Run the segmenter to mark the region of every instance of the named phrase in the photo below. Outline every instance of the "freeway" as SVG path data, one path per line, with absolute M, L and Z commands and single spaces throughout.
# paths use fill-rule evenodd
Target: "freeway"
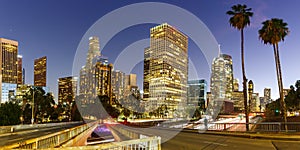
M 33 129 L 27 130 L 23 130 L 16 132 L 10 133 L 0 134 L 0 147 L 2 146 L 9 145 L 31 139 L 54 133 L 65 130 L 66 129 L 72 128 L 77 126 L 82 125 L 82 122 L 78 122 L 78 123 L 69 124 L 61 125 L 47 127 L 41 127 Z
M 273 140 L 269 139 L 253 139 L 242 137 L 215 135 L 205 133 L 193 132 L 185 130 L 181 131 L 180 129 L 176 129 L 156 128 L 157 127 L 150 128 L 146 128 L 130 127 L 121 125 L 120 127 L 127 129 L 125 130 L 133 131 L 139 133 L 143 135 L 154 136 L 160 136 L 162 143 L 162 150 L 175 150 L 173 149 L 180 150 L 208 150 L 212 149 L 221 150 L 227 150 L 238 149 L 249 150 L 254 149 L 275 150 L 279 150 L 292 149 L 290 150 L 300 149 L 300 142 L 298 141 Z
M 173 138 L 169 140 L 162 144 L 162 150 L 175 150 L 173 149 L 180 150 L 232 150 L 236 149 L 251 150 L 263 149 L 266 150 L 293 150 L 300 149 L 300 142 L 296 141 L 286 141 L 272 140 L 252 139 L 236 137 L 223 136 L 194 133 L 181 132 L 178 134 Z

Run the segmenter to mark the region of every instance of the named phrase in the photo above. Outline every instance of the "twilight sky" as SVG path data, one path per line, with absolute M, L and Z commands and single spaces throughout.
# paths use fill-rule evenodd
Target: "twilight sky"
M 0 23 L 0 37 L 2 37 L 19 41 L 19 54 L 23 55 L 23 66 L 26 70 L 26 83 L 33 84 L 33 62 L 35 58 L 47 56 L 48 60 L 47 84 L 57 97 L 57 78 L 72 75 L 72 70 L 73 60 L 79 43 L 86 32 L 95 22 L 106 14 L 118 8 L 131 4 L 141 2 L 136 0 L 130 2 L 105 0 L 46 0 L 48 1 L 32 0 L 23 1 L 15 0 L 1 0 L 0 11 L 1 22 Z M 300 4 L 298 1 L 290 1 L 254 0 L 250 1 L 238 0 L 226 0 L 228 1 L 214 0 L 209 1 L 201 0 L 176 0 L 169 2 L 163 0 L 158 2 L 165 2 L 185 9 L 192 13 L 205 23 L 221 46 L 222 52 L 231 55 L 233 58 L 234 77 L 240 79 L 240 85 L 241 83 L 240 50 L 240 33 L 229 25 L 228 21 L 229 17 L 225 13 L 230 9 L 232 5 L 239 3 L 246 4 L 253 9 L 254 15 L 251 19 L 251 26 L 245 29 L 245 50 L 246 72 L 248 79 L 254 80 L 254 90 L 262 96 L 264 87 L 268 87 L 272 88 L 272 98 L 277 98 L 278 94 L 274 58 L 271 45 L 263 45 L 258 38 L 258 31 L 261 27 L 261 22 L 274 17 L 283 19 L 287 23 L 291 32 L 286 38 L 284 42 L 279 44 L 282 67 L 284 86 L 286 88 L 295 83 L 297 79 L 300 79 L 300 72 L 296 63 L 300 55 L 299 47 L 300 27 L 299 16 L 295 12 Z M 117 34 L 103 47 L 102 54 L 108 57 L 110 62 L 114 61 L 123 49 L 135 42 L 142 39 L 149 38 L 149 29 L 157 24 L 146 24 L 136 25 L 122 31 Z M 209 71 L 208 66 L 200 49 L 190 39 L 189 46 L 189 55 L 195 66 L 199 78 L 203 78 L 209 81 Z M 138 74 L 138 83 L 141 90 L 142 88 L 142 63 L 138 63 L 131 72 Z M 101 45 L 101 35 L 97 35 L 100 39 Z M 176 23 L 171 25 L 176 27 Z M 143 49 L 140 49 L 142 54 Z

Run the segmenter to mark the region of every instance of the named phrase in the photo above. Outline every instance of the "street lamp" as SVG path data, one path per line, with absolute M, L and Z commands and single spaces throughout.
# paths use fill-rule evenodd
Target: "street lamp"
M 34 87 L 32 87 L 33 91 L 32 98 L 32 111 L 31 124 L 34 124 L 34 96 L 35 92 L 34 91 Z

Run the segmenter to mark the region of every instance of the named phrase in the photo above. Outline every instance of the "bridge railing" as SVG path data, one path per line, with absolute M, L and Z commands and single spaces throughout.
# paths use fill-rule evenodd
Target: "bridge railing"
M 37 138 L 32 139 L 24 141 L 14 144 L 3 147 L 5 149 L 12 149 L 16 148 L 21 149 L 30 149 L 49 148 L 53 148 L 59 146 L 64 143 L 81 133 L 98 123 L 98 121 L 97 121 L 82 125 L 69 129 L 64 130 L 59 132 L 44 136 Z
M 114 144 L 112 145 L 120 143 L 121 145 L 118 146 L 119 149 L 130 149 L 130 150 L 134 149 L 151 150 L 161 150 L 161 137 L 152 135 L 148 133 L 138 132 L 135 130 L 129 127 L 122 125 L 117 125 L 113 126 L 109 126 L 110 130 L 114 130 L 125 136 L 133 140 L 129 140 L 120 142 L 111 143 Z M 110 149 L 104 149 L 107 150 L 112 150 Z M 122 147 L 122 144 L 126 144 L 124 145 Z
M 288 131 L 293 132 L 300 132 L 300 122 L 286 122 L 288 123 L 280 122 L 263 122 L 259 123 L 249 123 L 250 131 L 257 132 L 278 132 L 285 131 L 285 124 L 287 124 L 288 130 Z M 216 131 L 245 131 L 246 127 L 246 124 L 244 123 L 209 123 L 206 125 L 203 123 L 193 123 L 189 125 L 190 130 L 191 129 L 209 130 Z
M 80 121 L 76 121 L 78 122 L 69 122 L 53 123 L 37 124 L 24 124 L 20 125 L 6 126 L 1 126 L 0 129 L 0 134 L 7 133 L 9 133 L 17 131 L 33 129 L 47 127 L 59 126 L 63 125 L 76 124 L 83 123 Z

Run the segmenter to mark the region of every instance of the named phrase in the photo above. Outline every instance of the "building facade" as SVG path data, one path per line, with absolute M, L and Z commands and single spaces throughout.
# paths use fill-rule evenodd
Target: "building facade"
M 47 77 L 47 57 L 45 56 L 34 60 L 34 86 L 37 86 L 46 87 Z
M 202 79 L 203 80 L 192 80 L 188 81 L 188 105 L 192 105 L 197 107 L 198 108 L 202 110 L 206 110 L 204 109 L 208 106 L 206 106 L 206 101 L 207 87 L 207 83 L 206 81 Z
M 187 100 L 187 89 L 188 67 L 188 37 L 178 30 L 165 23 L 154 27 L 150 29 L 150 48 L 145 50 L 146 59 L 149 59 L 149 65 L 148 70 L 144 70 L 144 78 L 146 78 L 146 83 L 149 82 L 149 90 L 147 86 L 144 86 L 144 90 L 147 92 L 149 91 L 149 97 L 144 100 L 150 100 L 150 110 L 154 110 L 163 105 L 165 105 L 170 112 L 183 109 L 186 104 Z M 169 117 L 173 117 L 173 114 L 169 113 Z M 147 78 L 147 74 L 149 75 Z
M 125 73 L 124 73 L 119 70 L 116 70 L 112 72 L 111 84 L 112 84 L 113 99 L 117 101 L 118 101 L 124 98 L 125 82 Z
M 21 55 L 17 55 L 17 84 L 23 84 L 24 83 L 23 80 L 23 73 L 22 60 L 22 56 Z
M 214 58 L 211 69 L 211 83 L 210 90 L 212 94 L 213 103 L 213 107 L 217 109 L 221 109 L 221 113 L 226 113 L 234 112 L 233 111 L 234 105 L 234 101 L 232 100 L 233 86 L 233 74 L 232 59 L 230 55 L 224 54 L 219 54 L 219 56 L 215 58 Z M 227 105 L 229 106 L 227 108 L 226 104 Z M 226 108 L 226 112 L 225 112 L 225 108 Z M 232 110 L 229 109 L 233 108 L 232 109 Z
M 271 95 L 271 89 L 269 88 L 264 88 L 264 101 L 265 105 L 272 102 Z
M 18 42 L 13 40 L 2 38 L 0 38 L 0 51 L 1 49 L 0 55 L 0 59 L 1 59 L 0 63 L 2 70 L 1 68 L 0 81 L 0 102 L 2 103 L 6 102 L 7 98 L 1 98 L 6 95 L 7 91 L 3 91 L 2 87 L 9 87 L 1 84 L 7 83 L 8 84 L 13 84 L 13 85 L 17 84 L 18 78 L 17 69 L 18 65 L 17 67 L 18 59 L 17 61 L 18 47 Z
M 60 78 L 58 80 L 58 103 L 61 104 L 71 104 L 71 102 L 75 100 L 76 95 L 77 91 L 77 84 L 78 78 L 76 77 L 68 76 L 70 77 L 66 77 Z
M 143 99 L 145 100 L 149 99 L 149 84 L 150 80 L 149 82 L 150 76 L 150 54 L 151 52 L 150 47 L 148 47 L 144 49 L 144 70 L 143 74 L 144 72 L 143 77 Z
M 108 96 L 109 98 L 109 102 L 111 105 L 114 104 L 112 100 L 113 99 L 112 94 L 112 88 L 111 79 L 113 67 L 113 65 L 108 63 L 107 59 L 101 59 L 97 61 L 94 68 L 94 78 L 95 76 L 94 83 L 95 88 L 92 92 L 92 96 L 94 97 L 99 96 Z

